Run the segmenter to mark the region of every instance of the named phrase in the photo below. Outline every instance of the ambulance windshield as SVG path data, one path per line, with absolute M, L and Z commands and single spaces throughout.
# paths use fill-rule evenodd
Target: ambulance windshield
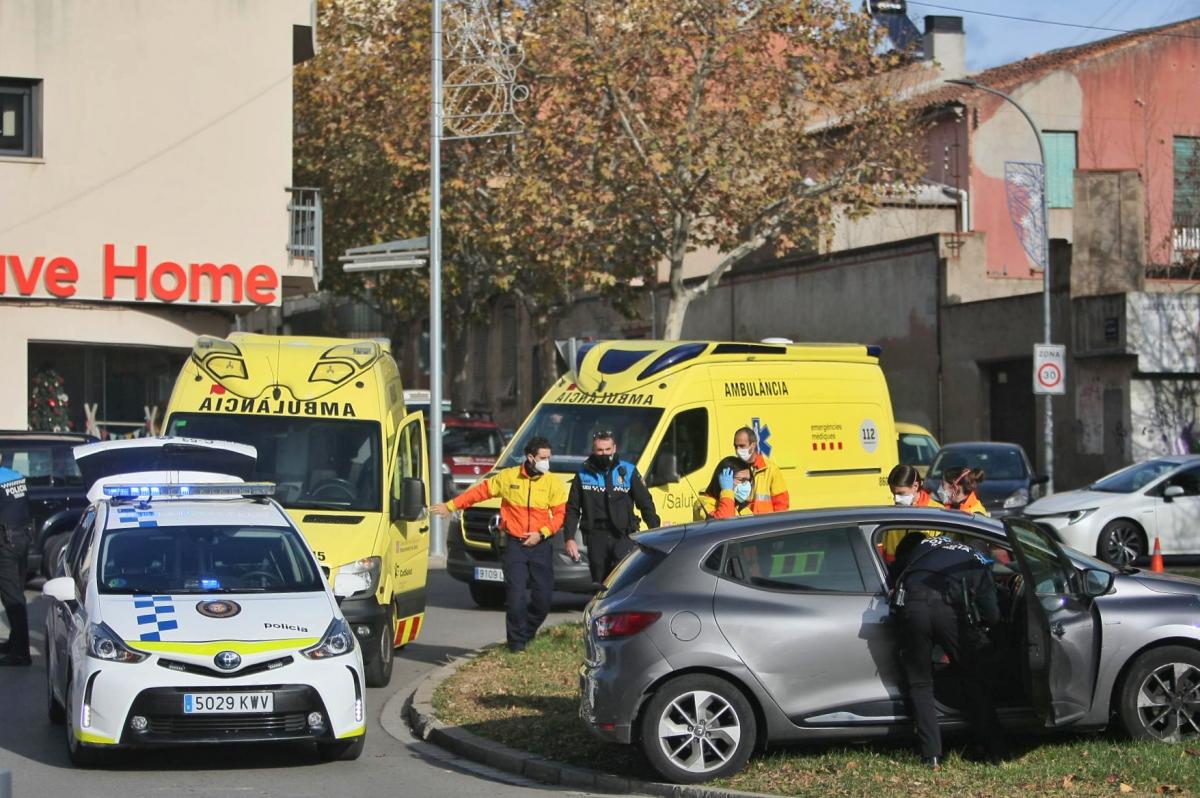
M 231 441 L 253 445 L 259 455 L 251 481 L 269 481 L 277 484 L 275 499 L 285 508 L 321 508 L 334 510 L 381 511 L 381 459 L 380 424 L 372 421 L 297 417 L 198 413 L 175 413 L 170 419 L 167 435 Z
M 506 457 L 500 466 L 517 465 L 524 460 L 524 447 L 533 436 L 542 436 L 549 440 L 552 448 L 551 471 L 562 473 L 576 473 L 590 454 L 593 434 L 603 431 L 612 432 L 615 438 L 618 456 L 622 459 L 637 464 L 664 411 L 659 408 L 633 408 L 625 406 L 596 406 L 565 404 L 544 404 L 539 406 L 526 425 L 512 441 Z

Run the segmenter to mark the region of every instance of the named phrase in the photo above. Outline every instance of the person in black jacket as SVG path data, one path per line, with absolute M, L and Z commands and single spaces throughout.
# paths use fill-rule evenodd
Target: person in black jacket
M 936 704 L 934 699 L 932 653 L 935 645 L 940 645 L 963 677 L 968 716 L 984 757 L 993 761 L 1003 757 L 1002 739 L 992 697 L 983 677 L 983 650 L 987 646 L 986 627 L 995 625 L 1000 619 L 999 605 L 988 558 L 976 549 L 945 536 L 928 537 L 922 532 L 910 532 L 897 547 L 895 563 L 891 566 L 892 608 L 901 625 L 901 660 L 908 687 L 922 762 L 937 771 L 943 752 Z
M 591 454 L 571 485 L 565 518 L 566 541 L 565 548 L 568 555 L 578 561 L 579 553 L 574 533 L 577 524 L 588 548 L 589 566 L 593 581 L 600 584 L 633 546 L 629 535 L 639 530 L 639 520 L 634 511 L 635 506 L 648 528 L 657 528 L 660 523 L 653 501 L 641 475 L 633 464 L 618 458 L 613 432 L 604 431 L 594 434 Z
M 31 532 L 26 482 L 22 474 L 7 468 L 0 468 L 0 601 L 7 616 L 10 632 L 9 639 L 0 644 L 0 666 L 27 666 L 31 664 L 27 610 L 24 592 L 26 580 L 26 564 Z

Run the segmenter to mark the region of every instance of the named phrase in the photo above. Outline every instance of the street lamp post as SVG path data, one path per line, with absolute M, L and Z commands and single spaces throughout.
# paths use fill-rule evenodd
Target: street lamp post
M 430 287 L 429 320 L 430 408 L 429 418 L 430 480 L 431 505 L 443 502 L 441 471 L 443 461 L 442 420 L 443 379 L 442 374 L 442 303 L 441 290 L 442 240 L 440 218 L 441 203 L 440 186 L 440 145 L 443 132 L 443 111 L 442 0 L 432 0 L 431 117 L 430 168 L 431 201 L 429 245 Z M 430 555 L 446 556 L 446 536 L 442 518 L 430 514 Z
M 1040 129 L 1023 106 L 1008 94 L 970 79 L 948 79 L 945 82 L 983 91 L 1001 98 L 1016 108 L 1028 123 L 1036 137 L 1042 169 L 1041 192 L 1041 227 L 1043 262 L 1043 327 L 1044 343 L 1048 344 L 1052 342 L 1051 305 L 1051 274 L 1047 219 L 1046 172 L 1045 146 Z M 1047 495 L 1054 493 L 1053 420 L 1052 396 L 1048 393 L 1043 395 L 1044 403 L 1043 445 L 1044 472 L 1047 479 L 1045 490 Z

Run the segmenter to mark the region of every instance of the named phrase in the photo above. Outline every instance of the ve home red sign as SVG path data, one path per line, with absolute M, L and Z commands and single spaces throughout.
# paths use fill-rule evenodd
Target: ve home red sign
M 168 260 L 150 266 L 147 245 L 137 245 L 132 258 L 118 256 L 115 244 L 105 244 L 103 250 L 102 299 L 120 301 L 183 302 L 201 304 L 236 304 L 248 302 L 258 305 L 269 305 L 276 302 L 279 288 L 279 275 L 269 265 L 259 264 L 245 270 L 233 263 L 193 262 L 184 264 Z M 76 297 L 80 276 L 79 267 L 73 259 L 64 256 L 23 258 L 17 254 L 0 254 L 0 297 L 21 296 L 47 296 L 65 299 Z

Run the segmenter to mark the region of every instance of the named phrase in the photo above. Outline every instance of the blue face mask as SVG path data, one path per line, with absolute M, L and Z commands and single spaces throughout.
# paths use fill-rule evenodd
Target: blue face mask
M 748 481 L 737 484 L 734 489 L 734 496 L 736 501 L 740 503 L 746 502 L 750 498 L 752 487 L 752 483 Z

